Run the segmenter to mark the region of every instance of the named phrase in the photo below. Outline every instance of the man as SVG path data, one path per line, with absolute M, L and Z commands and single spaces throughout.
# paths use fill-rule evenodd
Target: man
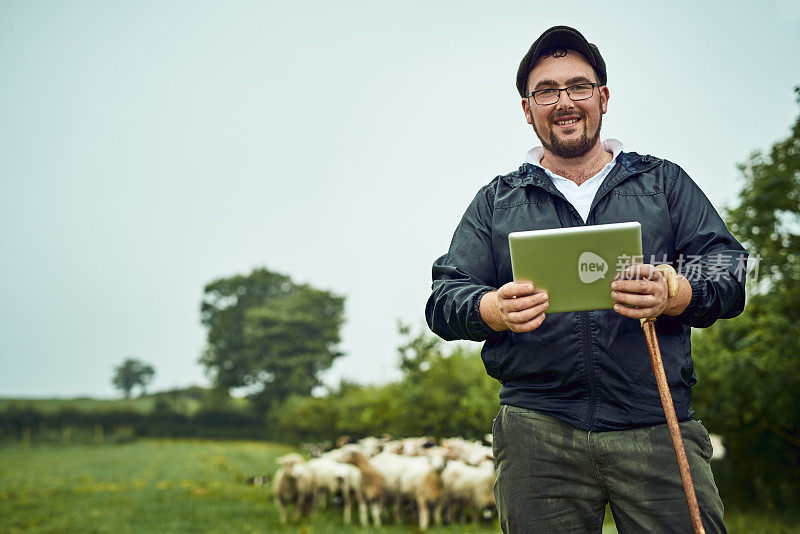
M 573 28 L 559 26 L 548 29 L 535 41 L 521 63 L 516 78 L 525 117 L 541 142 L 517 171 L 496 178 L 479 191 L 457 227 L 448 253 L 433 264 L 433 291 L 426 308 L 427 323 L 441 338 L 485 341 L 481 354 L 488 374 L 501 382 L 501 409 L 493 425 L 497 479 L 495 493 L 503 532 L 601 532 L 605 506 L 609 503 L 619 532 L 692 532 L 688 510 L 639 319 L 658 316 L 656 324 L 666 373 L 682 433 L 706 532 L 724 532 L 723 507 L 710 469 L 711 445 L 707 431 L 689 409 L 692 385 L 696 382 L 690 348 L 690 327 L 708 327 L 718 319 L 737 316 L 744 307 L 744 281 L 734 275 L 747 256 L 702 192 L 682 169 L 670 161 L 623 151 L 619 140 L 600 141 L 601 117 L 607 112 L 610 92 L 606 84 L 606 65 L 598 49 Z M 623 222 L 640 221 L 645 262 L 630 265 L 609 285 L 615 309 L 547 315 L 548 295 L 529 283 L 513 283 L 507 237 L 509 232 Z M 680 274 L 677 294 L 669 298 L 665 279 L 655 264 L 672 264 Z

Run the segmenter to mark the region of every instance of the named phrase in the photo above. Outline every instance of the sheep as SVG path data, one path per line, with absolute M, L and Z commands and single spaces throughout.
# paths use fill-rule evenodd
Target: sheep
M 442 439 L 441 444 L 448 452 L 448 459 L 459 459 L 470 465 L 477 466 L 487 459 L 492 459 L 493 455 L 491 447 L 485 446 L 479 442 L 467 440 L 459 437 L 457 438 L 450 438 Z
M 341 462 L 343 455 L 345 451 L 341 448 L 335 448 L 321 454 L 320 458 L 328 459 L 334 461 Z M 348 447 L 352 447 L 354 445 L 348 445 Z
M 368 437 L 358 440 L 358 443 L 361 447 L 363 452 L 368 458 L 376 455 L 381 452 L 384 446 L 388 439 L 384 438 Z
M 264 485 L 269 483 L 272 477 L 268 474 L 265 475 L 259 475 L 251 477 L 247 479 L 247 483 L 256 487 Z
M 361 508 L 362 518 L 362 524 L 365 524 L 364 517 L 366 510 L 366 506 L 369 505 L 373 522 L 376 527 L 381 527 L 381 514 L 385 498 L 386 486 L 386 479 L 370 462 L 362 452 L 356 447 L 345 448 L 340 461 L 355 465 L 361 471 L 361 492 L 364 504 Z
M 403 450 L 403 441 L 399 439 L 391 440 L 384 443 L 383 449 L 382 449 L 381 453 L 401 454 Z
M 341 448 L 345 446 L 345 445 L 357 443 L 355 439 L 349 435 L 343 435 L 339 437 L 338 437 L 336 441 L 336 448 Z
M 298 522 L 304 509 L 308 508 L 309 513 L 313 513 L 315 502 L 316 485 L 313 473 L 305 463 L 303 457 L 296 453 L 291 453 L 277 459 L 280 466 L 274 477 L 273 488 L 276 498 L 276 503 L 280 512 L 280 523 L 285 526 L 287 522 L 287 514 L 286 507 L 290 504 L 294 505 L 293 522 Z
M 320 457 L 323 453 L 325 451 L 331 447 L 331 441 L 326 441 L 314 443 L 302 443 L 300 446 L 301 451 L 307 454 L 311 458 L 316 458 Z
M 472 466 L 480 466 L 487 460 L 494 460 L 492 447 L 484 446 L 476 443 L 468 452 L 468 453 L 464 459 L 465 463 Z
M 426 454 L 426 449 L 435 446 L 435 439 L 428 437 L 415 437 L 411 438 L 406 438 L 402 440 L 403 444 L 402 455 L 407 456 L 421 456 Z
M 725 458 L 727 452 L 723 444 L 723 440 L 722 436 L 715 434 L 709 434 L 712 445 L 713 452 L 711 460 L 720 460 Z
M 419 456 L 424 454 L 426 449 L 436 444 L 432 437 L 413 437 L 388 441 L 384 441 L 382 451 L 405 456 Z
M 441 468 L 438 469 L 430 465 L 416 465 L 404 472 L 400 477 L 400 494 L 411 499 L 416 502 L 419 519 L 419 529 L 427 530 L 430 520 L 430 507 L 432 507 L 434 522 L 438 525 L 442 525 L 442 512 L 444 487 L 442 483 Z
M 493 462 L 489 460 L 483 462 L 477 466 L 469 465 L 462 461 L 450 461 L 442 473 L 442 476 L 448 507 L 448 515 L 452 515 L 456 508 L 468 511 L 473 522 L 478 522 L 478 513 L 495 509 L 493 486 L 496 476 Z
M 383 475 L 385 482 L 385 498 L 393 503 L 394 516 L 397 524 L 402 523 L 401 507 L 400 478 L 409 461 L 425 461 L 421 458 L 407 458 L 391 452 L 387 452 L 384 448 L 384 451 L 372 458 L 370 463 Z
M 442 487 L 440 473 L 445 464 L 445 452 L 443 448 L 435 447 L 425 449 L 429 456 L 416 456 L 408 457 L 386 452 L 376 455 L 372 460 L 373 465 L 384 475 L 387 483 L 387 497 L 392 500 L 395 518 L 398 524 L 402 522 L 402 516 L 401 512 L 403 499 L 408 499 L 417 504 L 420 528 L 426 529 L 429 523 L 429 506 L 434 508 L 434 520 L 437 524 L 441 524 Z
M 408 463 L 406 468 L 400 477 L 400 495 L 409 498 L 417 504 L 419 528 L 424 531 L 428 528 L 430 521 L 430 508 L 433 509 L 434 522 L 438 525 L 442 525 L 442 515 L 444 487 L 441 474 L 446 465 L 445 452 L 440 446 L 428 450 L 425 462 Z
M 341 463 L 328 458 L 315 458 L 305 463 L 313 473 L 315 478 L 317 490 L 317 496 L 318 500 L 321 492 L 326 491 L 331 497 L 341 491 L 344 506 L 343 519 L 345 525 L 351 525 L 352 505 L 353 496 L 359 505 L 359 509 L 363 511 L 360 518 L 362 525 L 366 525 L 366 512 L 363 508 L 363 497 L 361 492 L 362 478 L 361 471 L 352 465 Z M 321 505 L 327 504 L 327 495 L 318 501 Z

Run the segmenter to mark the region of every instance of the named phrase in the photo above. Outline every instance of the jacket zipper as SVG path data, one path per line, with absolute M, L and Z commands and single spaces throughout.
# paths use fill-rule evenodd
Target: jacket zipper
M 592 360 L 591 339 L 589 332 L 589 311 L 578 312 L 581 314 L 582 326 L 585 350 L 585 363 L 587 371 L 587 375 L 589 388 L 589 406 L 587 410 L 586 421 L 587 429 L 592 430 L 595 428 L 593 423 L 596 406 L 595 373 L 594 365 Z
M 591 430 L 595 429 L 593 423 L 596 406 L 596 399 L 595 370 L 592 355 L 591 338 L 589 329 L 590 323 L 588 310 L 579 312 L 581 323 L 582 333 L 584 348 L 584 356 L 589 394 L 589 404 L 586 415 L 586 426 Z M 568 206 L 574 220 L 581 226 L 587 226 L 591 213 L 591 207 L 585 223 L 573 205 L 564 199 L 564 201 Z

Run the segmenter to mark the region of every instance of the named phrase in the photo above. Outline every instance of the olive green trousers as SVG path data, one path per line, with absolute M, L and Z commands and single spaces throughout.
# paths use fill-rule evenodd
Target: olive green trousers
M 493 444 L 497 475 L 494 492 L 503 533 L 601 533 L 606 504 L 610 506 L 619 533 L 692 533 L 692 525 L 667 424 L 620 431 L 600 432 L 582 431 L 554 417 L 533 410 L 503 405 L 493 425 Z M 723 507 L 710 466 L 712 448 L 708 432 L 699 421 L 689 420 L 680 423 L 681 430 L 704 526 L 708 534 L 726 532 L 723 520 Z

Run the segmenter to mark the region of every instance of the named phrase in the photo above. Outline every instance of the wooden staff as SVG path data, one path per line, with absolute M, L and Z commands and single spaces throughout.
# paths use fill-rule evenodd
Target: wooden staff
M 645 337 L 660 397 L 673 445 L 675 451 L 693 528 L 695 534 L 706 534 L 701 521 L 701 517 L 690 470 L 674 406 L 666 377 L 658 343 L 655 326 L 656 317 L 640 319 L 641 324 Z M 667 279 L 669 297 L 673 298 L 677 292 L 678 285 L 677 274 L 670 265 L 659 265 L 655 268 L 662 272 Z

